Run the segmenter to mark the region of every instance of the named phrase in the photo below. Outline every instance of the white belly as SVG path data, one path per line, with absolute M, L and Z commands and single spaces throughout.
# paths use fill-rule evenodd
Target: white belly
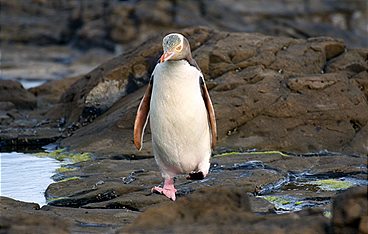
M 152 92 L 150 114 L 150 122 L 154 152 L 156 160 L 163 174 L 166 172 L 171 176 L 181 173 L 187 173 L 198 169 L 198 165 L 204 161 L 208 162 L 211 154 L 210 141 L 210 133 L 207 112 L 201 93 L 199 80 L 201 73 L 195 68 L 191 66 L 185 61 L 177 61 L 175 62 L 167 62 L 157 65 L 154 72 L 153 88 Z

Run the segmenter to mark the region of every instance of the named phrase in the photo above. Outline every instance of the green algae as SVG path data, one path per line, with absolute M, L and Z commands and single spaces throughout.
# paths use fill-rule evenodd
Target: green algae
M 296 211 L 301 210 L 303 205 L 305 204 L 304 201 L 296 200 L 298 199 L 294 197 L 284 196 L 277 196 L 267 195 L 265 196 L 259 196 L 259 197 L 264 199 L 271 203 L 275 206 L 276 209 L 279 209 L 285 211 Z
M 64 149 L 57 149 L 57 150 L 50 152 L 43 152 L 35 154 L 36 156 L 41 157 L 49 157 L 54 158 L 59 161 L 64 161 L 68 160 L 72 162 L 73 163 L 77 163 L 91 160 L 91 154 L 87 153 L 75 153 L 69 152 Z
M 326 179 L 324 180 L 320 180 L 308 182 L 310 184 L 316 185 L 321 189 L 326 191 L 330 191 L 343 190 L 347 189 L 353 186 L 354 184 L 348 181 L 344 181 L 335 179 Z
M 274 204 L 278 204 L 285 205 L 292 203 L 290 201 L 284 198 L 277 196 L 263 196 L 262 198 Z
M 47 198 L 46 200 L 46 203 L 48 203 L 60 200 L 66 199 L 68 197 L 55 197 L 51 198 Z
M 331 219 L 332 217 L 332 212 L 330 211 L 324 211 L 323 214 L 324 217 Z
M 264 154 L 267 155 L 274 154 L 278 154 L 282 156 L 290 156 L 280 151 L 256 151 L 254 152 L 246 152 L 243 154 L 254 155 L 260 155 Z
M 231 152 L 227 152 L 216 155 L 213 157 L 219 157 L 230 156 L 235 155 L 242 154 L 242 152 L 233 151 Z
M 87 161 L 91 160 L 91 155 L 88 153 L 74 153 L 76 154 L 71 154 L 70 157 L 72 161 L 73 162 L 75 163 Z
M 66 178 L 57 182 L 58 183 L 66 182 L 69 181 L 80 180 L 80 177 L 70 177 Z
M 282 156 L 290 156 L 280 151 L 262 151 L 246 152 L 234 151 L 230 151 L 232 152 L 227 152 L 216 155 L 213 157 L 222 157 L 226 156 L 239 155 L 239 154 L 244 155 L 265 155 L 278 154 Z
M 59 173 L 64 173 L 74 171 L 78 168 L 71 168 L 63 166 L 61 166 L 61 167 L 56 169 L 56 172 Z

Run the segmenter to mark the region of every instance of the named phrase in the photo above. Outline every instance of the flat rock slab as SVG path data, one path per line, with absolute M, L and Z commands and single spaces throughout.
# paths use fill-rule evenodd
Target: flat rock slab
M 195 181 L 187 180 L 185 175 L 177 176 L 175 183 L 178 190 L 177 195 L 179 200 L 197 191 L 211 187 L 226 186 L 237 188 L 242 188 L 243 192 L 254 196 L 271 194 L 281 189 L 283 195 L 298 196 L 304 199 L 331 199 L 339 188 L 332 191 L 315 190 L 310 192 L 305 191 L 297 195 L 291 191 L 283 191 L 281 187 L 299 178 L 303 181 L 316 181 L 328 178 L 336 179 L 347 178 L 360 182 L 349 186 L 360 185 L 366 183 L 367 170 L 364 166 L 366 158 L 361 156 L 338 155 L 334 154 L 322 156 L 318 155 L 300 156 L 287 155 L 275 152 L 271 154 L 237 153 L 219 155 L 212 158 L 212 164 L 209 176 L 202 180 Z M 154 159 L 126 160 L 103 159 L 95 161 L 88 161 L 77 164 L 78 170 L 64 173 L 61 182 L 51 184 L 46 191 L 46 197 L 51 200 L 48 205 L 90 208 L 123 208 L 135 211 L 143 211 L 154 205 L 169 203 L 170 201 L 162 195 L 151 193 L 151 188 L 163 182 Z M 253 211 L 260 211 L 265 209 L 253 205 Z M 78 178 L 70 180 L 64 178 Z

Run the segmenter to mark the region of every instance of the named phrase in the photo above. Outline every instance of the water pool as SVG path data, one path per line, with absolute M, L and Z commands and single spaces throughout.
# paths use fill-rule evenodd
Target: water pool
M 0 153 L 0 195 L 12 198 L 21 201 L 38 203 L 41 206 L 46 204 L 46 200 L 44 196 L 44 192 L 48 186 L 50 184 L 54 182 L 51 178 L 57 168 L 61 166 L 61 162 L 52 158 L 44 157 L 38 157 L 33 154 L 12 152 L 10 153 Z

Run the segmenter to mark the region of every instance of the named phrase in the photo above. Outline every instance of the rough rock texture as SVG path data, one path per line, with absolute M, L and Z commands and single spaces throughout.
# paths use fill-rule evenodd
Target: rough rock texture
M 65 207 L 61 207 L 43 206 L 41 209 L 38 204 L 21 202 L 4 197 L 0 197 L 0 233 L 35 233 L 46 234 L 53 233 L 57 234 L 82 233 L 113 233 L 115 229 L 120 228 L 127 224 L 127 220 L 130 222 L 138 215 L 136 213 L 128 210 L 120 209 L 77 209 Z
M 4 197 L 0 197 L 0 233 L 33 233 L 48 234 L 46 233 L 65 234 L 70 233 L 70 223 L 65 221 L 61 218 L 54 216 L 51 217 L 47 214 L 41 211 L 39 205 L 34 203 L 27 203 L 16 201 L 12 199 Z
M 234 33 L 219 32 L 205 28 L 195 28 L 182 31 L 190 40 L 194 56 L 205 75 L 215 109 L 218 126 L 219 146 L 246 149 L 272 149 L 296 152 L 314 152 L 324 150 L 367 154 L 366 127 L 368 120 L 368 108 L 366 83 L 368 66 L 367 61 L 368 49 L 345 49 L 345 45 L 342 41 L 329 38 L 311 38 L 307 40 L 265 36 L 260 34 Z M 77 122 L 81 125 L 92 123 L 74 132 L 72 136 L 62 141 L 63 146 L 70 146 L 74 149 L 109 154 L 120 151 L 124 154 L 137 154 L 131 142 L 133 121 L 139 101 L 145 89 L 141 87 L 146 83 L 160 53 L 160 37 L 155 37 L 141 46 L 102 65 L 76 82 L 64 94 L 58 107 L 50 112 L 50 118 L 61 118 L 56 113 L 65 114 L 68 122 L 73 125 Z M 149 134 L 146 134 L 143 155 L 151 155 Z M 107 86 L 110 91 L 106 92 Z
M 355 230 L 365 230 L 364 223 L 366 211 L 366 187 L 354 188 L 334 198 L 341 190 L 326 190 L 311 184 L 304 184 L 301 191 L 294 186 L 303 181 L 317 181 L 328 177 L 343 181 L 356 181 L 350 186 L 366 184 L 367 167 L 363 167 L 367 156 L 354 156 L 334 154 L 314 155 L 286 155 L 276 152 L 272 153 L 234 153 L 230 155 L 219 155 L 211 159 L 212 164 L 210 173 L 206 179 L 198 181 L 187 181 L 184 174 L 177 177 L 175 183 L 178 190 L 178 198 L 176 202 L 171 201 L 162 195 L 150 193 L 150 188 L 163 182 L 153 158 L 134 160 L 119 156 L 83 162 L 67 166 L 73 170 L 57 174 L 53 177 L 57 182 L 50 185 L 46 191 L 47 205 L 40 208 L 37 204 L 21 203 L 1 196 L 0 203 L 0 227 L 7 231 L 30 229 L 34 234 L 39 228 L 35 224 L 42 226 L 43 230 L 55 233 L 168 233 L 196 232 L 210 233 L 239 232 L 247 230 L 251 233 L 329 233 L 332 229 L 338 231 L 349 227 Z M 277 211 L 286 212 L 263 198 L 267 195 L 284 197 L 284 202 L 294 203 L 292 199 L 296 197 L 304 210 L 288 214 L 276 215 Z M 331 222 L 324 214 L 331 210 L 330 201 L 334 200 L 333 218 Z
M 133 224 L 122 230 L 118 233 L 178 233 L 197 232 L 206 233 L 240 233 L 247 229 L 247 233 L 325 233 L 325 228 L 327 225 L 327 219 L 320 214 L 305 215 L 294 214 L 263 217 L 254 214 L 250 212 L 248 197 L 241 189 L 228 189 L 213 187 L 194 194 L 180 200 L 174 204 L 167 204 L 149 209 L 137 218 Z
M 97 46 L 113 50 L 116 43 L 121 43 L 125 48 L 129 48 L 128 43 L 137 45 L 137 43 L 144 41 L 154 33 L 191 26 L 201 25 L 228 31 L 257 32 L 300 38 L 305 38 L 325 35 L 343 38 L 349 45 L 361 47 L 367 46 L 366 35 L 367 4 L 364 0 L 308 1 L 277 1 L 203 0 L 176 1 L 172 0 L 146 1 L 95 1 L 51 1 L 35 0 L 11 1 L 1 0 L 2 7 L 0 40 L 4 42 L 30 42 L 34 44 L 53 44 L 72 43 L 80 48 L 86 48 Z M 32 20 L 28 20 L 30 16 L 35 18 Z
M 81 77 L 78 76 L 76 77 L 67 78 L 60 80 L 50 81 L 43 84 L 39 86 L 32 88 L 28 90 L 37 97 L 38 105 L 39 106 L 46 106 L 46 108 L 51 106 L 59 102 L 61 97 L 66 90 L 75 82 Z
M 189 181 L 185 179 L 185 175 L 178 176 L 175 182 L 178 192 L 178 201 L 192 193 L 203 191 L 203 199 L 209 194 L 204 191 L 210 188 L 225 186 L 231 191 L 235 190 L 244 194 L 250 194 L 251 211 L 267 214 L 282 210 L 258 196 L 269 195 L 285 197 L 293 197 L 303 204 L 298 208 L 307 208 L 311 206 L 316 206 L 325 211 L 330 210 L 329 201 L 338 191 L 321 190 L 318 186 L 302 185 L 297 189 L 298 181 L 315 181 L 328 177 L 345 180 L 346 178 L 358 182 L 350 185 L 361 185 L 366 179 L 367 168 L 362 167 L 366 160 L 365 156 L 355 157 L 344 155 L 291 155 L 287 156 L 276 152 L 269 154 L 262 154 L 242 153 L 229 156 L 216 156 L 211 159 L 212 165 L 208 178 L 200 181 Z M 70 207 L 88 209 L 125 209 L 136 212 L 143 212 L 153 206 L 160 206 L 172 202 L 162 195 L 150 193 L 151 188 L 161 183 L 162 179 L 157 166 L 153 158 L 143 159 L 132 159 L 128 160 L 123 157 L 115 156 L 113 157 L 79 163 L 72 166 L 75 170 L 57 174 L 54 178 L 58 182 L 50 185 L 47 189 L 45 194 L 49 205 L 60 207 Z M 308 192 L 304 189 L 308 186 Z
M 337 234 L 350 233 L 368 233 L 368 214 L 367 187 L 358 187 L 345 192 L 337 196 L 333 204 L 333 217 L 332 219 L 333 233 Z
M 0 80 L 0 101 L 1 103 L 6 102 L 11 102 L 16 107 L 20 109 L 32 109 L 36 107 L 37 105 L 36 99 L 33 94 L 28 91 L 25 89 L 23 87 L 19 82 L 10 80 Z

